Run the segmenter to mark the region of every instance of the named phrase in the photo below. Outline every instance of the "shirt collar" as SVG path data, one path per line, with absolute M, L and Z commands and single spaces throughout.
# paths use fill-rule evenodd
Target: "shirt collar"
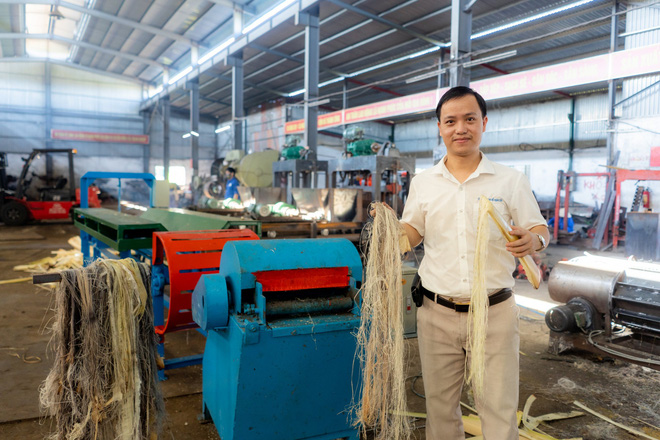
M 481 160 L 476 170 L 472 174 L 469 178 L 474 178 L 482 174 L 494 174 L 495 172 L 493 164 L 486 156 L 483 152 L 480 152 L 481 156 Z M 447 155 L 442 157 L 439 163 L 435 165 L 432 169 L 432 174 L 439 174 L 448 179 L 453 179 L 453 175 L 449 171 L 446 166 Z

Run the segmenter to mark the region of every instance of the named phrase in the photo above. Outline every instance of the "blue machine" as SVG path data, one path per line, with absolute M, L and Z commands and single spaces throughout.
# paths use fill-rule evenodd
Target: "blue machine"
M 358 430 L 351 425 L 350 407 L 357 395 L 360 379 L 359 362 L 354 360 L 356 349 L 355 333 L 360 323 L 358 283 L 362 281 L 362 264 L 356 248 L 347 239 L 325 239 L 321 240 L 261 240 L 228 242 L 222 252 L 219 273 L 202 275 L 192 295 L 193 320 L 208 333 L 203 362 L 203 415 L 213 420 L 222 439 L 229 440 L 358 439 Z

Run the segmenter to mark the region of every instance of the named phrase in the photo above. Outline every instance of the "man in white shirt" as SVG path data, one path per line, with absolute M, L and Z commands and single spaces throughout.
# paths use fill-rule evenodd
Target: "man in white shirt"
M 518 310 L 511 292 L 515 282 L 512 276 L 515 266 L 515 259 L 544 249 L 549 239 L 548 229 L 526 178 L 522 173 L 491 161 L 478 149 L 487 124 L 486 103 L 478 93 L 467 87 L 455 87 L 445 93 L 436 109 L 439 131 L 448 152 L 438 164 L 414 177 L 401 220 L 412 247 L 424 242 L 425 254 L 419 269 L 424 297 L 423 305 L 418 311 L 418 336 L 427 408 L 426 438 L 430 440 L 451 440 L 464 439 L 460 400 L 469 349 L 467 338 L 467 312 L 469 305 L 476 243 L 479 196 L 486 196 L 507 221 L 513 222 L 512 234 L 521 238 L 508 244 L 492 220 L 486 267 L 486 286 L 489 292 L 488 326 L 486 339 L 484 397 L 476 402 L 485 440 L 518 440 L 516 413 L 518 407 L 519 351 Z

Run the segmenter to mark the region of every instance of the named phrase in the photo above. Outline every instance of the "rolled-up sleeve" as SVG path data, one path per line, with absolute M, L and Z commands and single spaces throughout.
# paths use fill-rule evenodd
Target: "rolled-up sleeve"
M 418 198 L 417 191 L 418 190 L 415 177 L 413 178 L 408 196 L 402 216 L 402 222 L 406 223 L 414 228 L 423 238 L 425 234 L 425 217 Z

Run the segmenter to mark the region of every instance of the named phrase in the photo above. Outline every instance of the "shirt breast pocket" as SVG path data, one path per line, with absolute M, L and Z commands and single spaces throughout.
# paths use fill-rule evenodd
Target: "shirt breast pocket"
M 489 242 L 506 242 L 505 238 L 495 222 L 489 215 L 487 224 L 489 231 Z M 505 220 L 510 225 L 511 218 L 504 206 L 503 202 L 499 202 L 496 200 L 491 202 L 493 206 Z M 473 217 L 472 221 L 475 234 L 478 232 L 479 212 L 479 201 L 474 203 L 473 212 Z

